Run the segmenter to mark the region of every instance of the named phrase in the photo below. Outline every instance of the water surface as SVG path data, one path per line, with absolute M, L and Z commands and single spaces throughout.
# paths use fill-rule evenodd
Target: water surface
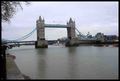
M 73 47 L 55 46 L 49 46 L 49 48 L 43 49 L 35 49 L 34 46 L 30 45 L 32 46 L 23 46 L 14 48 L 8 51 L 12 54 L 16 56 L 16 60 L 15 60 L 21 72 L 29 76 L 33 79 L 118 79 L 118 47 L 103 47 L 85 46 Z

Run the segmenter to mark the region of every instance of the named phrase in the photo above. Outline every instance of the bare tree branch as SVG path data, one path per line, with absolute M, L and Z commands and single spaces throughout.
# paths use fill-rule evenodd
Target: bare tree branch
M 23 9 L 21 5 L 21 2 L 19 1 L 1 1 L 2 15 L 2 22 L 10 22 L 10 19 L 14 16 L 16 12 L 18 7 L 21 7 L 19 8 Z M 31 3 L 26 2 L 25 1 L 26 5 L 30 4 Z

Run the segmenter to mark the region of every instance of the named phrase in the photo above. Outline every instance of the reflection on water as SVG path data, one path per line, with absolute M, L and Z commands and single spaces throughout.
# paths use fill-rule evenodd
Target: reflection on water
M 16 62 L 21 71 L 22 72 L 27 75 L 34 79 L 45 79 L 43 78 L 54 79 L 76 79 L 117 79 L 118 77 L 118 48 L 114 47 L 99 47 L 87 46 L 71 47 L 67 47 L 59 46 L 61 47 L 55 46 L 49 46 L 49 48 L 43 49 L 35 49 L 34 46 L 22 46 L 19 48 L 15 48 L 8 51 L 16 56 Z
M 76 72 L 77 74 L 77 69 L 76 68 L 77 64 L 76 60 L 78 59 L 75 58 L 76 54 L 75 56 L 76 52 L 76 48 L 78 47 L 69 47 L 68 50 L 68 62 L 69 68 L 68 66 L 69 74 L 70 78 L 74 78 L 77 77 Z
M 45 74 L 46 64 L 45 56 L 46 58 L 46 49 L 38 49 L 40 50 L 36 50 L 36 53 L 40 55 L 37 57 L 38 62 L 37 60 L 37 64 L 38 68 L 36 69 L 40 69 L 38 73 L 40 79 L 41 78 L 45 78 Z

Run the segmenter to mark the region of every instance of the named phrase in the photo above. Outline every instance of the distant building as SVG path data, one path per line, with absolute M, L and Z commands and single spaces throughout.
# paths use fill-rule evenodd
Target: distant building
M 99 32 L 99 34 L 98 32 L 95 36 L 96 40 L 98 40 L 102 42 L 106 41 L 104 39 L 104 34 Z
M 118 36 L 116 35 L 104 35 L 105 41 L 114 41 L 118 40 Z

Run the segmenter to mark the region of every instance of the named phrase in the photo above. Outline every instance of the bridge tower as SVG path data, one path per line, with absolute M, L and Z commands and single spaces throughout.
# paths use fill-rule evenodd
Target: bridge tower
M 67 32 L 68 40 L 66 44 L 66 46 L 74 46 L 78 45 L 78 40 L 76 39 L 75 28 L 75 21 L 71 20 L 73 19 L 71 17 L 68 23 L 67 21 Z
M 37 48 L 47 48 L 48 46 L 47 41 L 45 39 L 45 28 L 44 25 L 45 25 L 44 21 L 45 23 L 44 19 L 41 18 L 41 15 L 37 21 L 36 20 L 37 32 L 37 40 L 35 46 Z
M 68 23 L 67 21 L 67 30 L 68 38 L 70 39 L 74 39 L 75 37 L 75 21 L 71 20 L 73 19 L 71 17 Z

